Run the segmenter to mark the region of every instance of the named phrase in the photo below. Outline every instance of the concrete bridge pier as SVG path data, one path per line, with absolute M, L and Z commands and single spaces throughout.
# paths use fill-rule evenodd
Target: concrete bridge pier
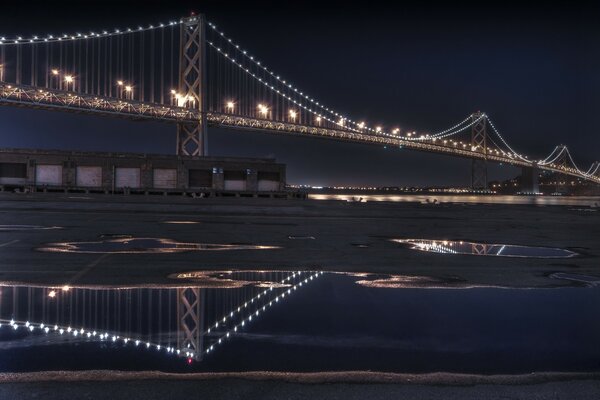
M 521 191 L 524 192 L 539 193 L 539 170 L 536 165 L 531 167 L 522 167 L 521 180 Z

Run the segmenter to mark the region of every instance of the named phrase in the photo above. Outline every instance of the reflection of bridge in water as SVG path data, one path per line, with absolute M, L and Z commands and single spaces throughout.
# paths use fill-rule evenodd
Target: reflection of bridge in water
M 227 272 L 211 274 L 205 285 L 174 288 L 90 288 L 5 286 L 0 289 L 0 330 L 9 329 L 20 331 L 28 331 L 32 334 L 54 336 L 52 343 L 59 336 L 68 342 L 79 341 L 97 341 L 154 350 L 199 361 L 206 355 L 244 329 L 272 307 L 285 300 L 322 273 L 305 271 L 263 272 L 245 272 Z

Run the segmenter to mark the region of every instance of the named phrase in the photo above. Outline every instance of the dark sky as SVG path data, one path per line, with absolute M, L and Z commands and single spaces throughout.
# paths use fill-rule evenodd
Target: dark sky
M 515 149 L 535 157 L 544 157 L 557 144 L 566 143 L 582 167 L 600 158 L 600 121 L 600 10 L 598 6 L 567 3 L 526 7 L 515 2 L 489 3 L 447 2 L 391 6 L 381 2 L 298 2 L 178 1 L 92 2 L 13 2 L 1 5 L 0 36 L 7 36 L 99 30 L 165 21 L 194 12 L 206 12 L 208 19 L 260 58 L 266 65 L 321 102 L 356 119 L 386 125 L 432 132 L 449 127 L 474 111 L 486 111 Z M 469 184 L 470 161 L 409 151 L 294 137 L 279 137 L 262 134 L 213 130 L 209 131 L 209 150 L 212 155 L 272 156 L 288 164 L 289 183 L 411 185 Z M 167 124 L 132 122 L 24 109 L 0 108 L 0 146 L 172 153 L 175 149 L 175 127 Z M 493 168 L 492 177 L 508 177 L 516 172 L 511 167 Z

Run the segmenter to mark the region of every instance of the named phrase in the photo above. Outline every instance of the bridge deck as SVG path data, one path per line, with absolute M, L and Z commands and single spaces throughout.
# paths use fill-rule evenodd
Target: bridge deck
M 0 83 L 0 105 L 9 105 L 23 107 L 112 116 L 137 120 L 151 120 L 175 123 L 196 122 L 200 120 L 202 115 L 199 110 L 163 104 L 150 103 L 57 90 L 4 83 Z M 209 125 L 215 127 L 260 131 L 270 133 L 300 135 L 367 144 L 390 146 L 472 159 L 486 160 L 521 167 L 533 167 L 536 163 L 522 160 L 510 154 L 491 149 L 485 153 L 480 149 L 472 149 L 452 141 L 444 144 L 442 140 L 408 140 L 402 137 L 387 136 L 351 130 L 305 125 L 223 113 L 209 112 L 205 114 Z M 600 177 L 592 176 L 582 176 L 574 168 L 546 165 L 537 168 L 585 179 L 600 183 Z

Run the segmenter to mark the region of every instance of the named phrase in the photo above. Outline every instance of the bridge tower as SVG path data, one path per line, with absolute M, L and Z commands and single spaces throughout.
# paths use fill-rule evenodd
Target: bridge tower
M 189 123 L 179 123 L 177 127 L 177 145 L 176 154 L 187 156 L 202 156 L 207 155 L 207 132 L 206 109 L 207 78 L 205 37 L 206 33 L 206 22 L 204 14 L 190 16 L 184 19 L 181 25 L 180 42 L 179 83 L 180 106 L 195 108 L 202 112 L 198 122 Z
M 558 158 L 553 163 L 564 170 L 568 167 L 568 157 L 565 145 L 561 145 L 563 148 Z M 555 191 L 557 193 L 567 192 L 567 186 L 562 184 L 562 191 L 561 188 L 561 179 L 567 181 L 568 175 L 562 173 L 558 173 L 554 175 L 556 180 Z
M 202 310 L 204 299 L 204 292 L 199 288 L 188 287 L 186 288 L 177 289 L 177 319 L 178 323 L 177 348 L 187 351 L 193 351 L 193 358 L 198 361 L 202 359 L 204 347 L 203 346 L 202 336 L 204 327 L 204 322 Z
M 471 185 L 472 189 L 488 189 L 487 178 L 487 140 L 486 117 L 479 111 L 471 115 L 472 120 L 474 123 L 471 130 L 471 144 L 472 148 L 481 148 L 484 155 L 484 159 L 472 159 L 471 178 Z
M 472 243 L 471 246 L 471 250 L 472 254 L 477 255 L 488 255 L 490 248 L 491 247 L 487 244 L 477 243 Z

